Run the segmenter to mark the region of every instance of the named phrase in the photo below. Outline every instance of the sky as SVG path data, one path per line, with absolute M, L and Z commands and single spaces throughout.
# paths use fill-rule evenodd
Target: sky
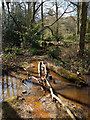
M 58 7 L 59 17 L 64 11 L 66 9 L 69 2 L 66 1 L 66 2 L 62 0 L 60 0 L 60 2 L 58 2 L 58 6 L 59 8 Z M 53 2 L 46 2 L 46 3 L 44 3 L 44 10 L 46 10 L 47 11 L 47 7 L 49 7 L 49 8 L 52 7 L 53 10 L 56 11 L 56 6 L 55 5 L 53 6 Z M 76 12 L 68 13 L 67 14 L 64 14 L 64 17 L 67 17 L 67 16 L 75 16 L 76 15 Z M 72 5 L 68 7 L 67 12 L 72 11 L 74 9 L 74 6 Z M 53 7 L 52 6 L 53 6 Z
M 90 0 L 47 0 L 48 1 L 56 2 L 56 1 L 71 1 L 71 2 L 89 2 Z M 39 2 L 42 1 L 42 0 L 6 0 L 8 3 L 9 1 L 13 1 L 13 2 L 20 2 L 20 1 L 23 1 L 23 2 L 38 2 L 39 1 Z M 4 1 L 4 0 L 0 0 L 0 1 Z M 43 0 L 44 1 L 44 0 Z
M 52 6 L 53 4 L 53 2 L 54 4 L 56 0 L 51 0 L 47 0 L 48 1 L 44 3 L 44 13 L 47 13 L 49 9 L 46 9 L 51 7 L 53 8 L 52 9 L 55 11 L 56 9 L 55 4 L 53 7 Z M 63 0 L 58 0 L 56 1 L 60 1 L 57 3 L 61 5 L 58 5 L 61 6 L 62 5 L 63 6 L 58 9 L 59 11 L 59 15 L 61 15 L 64 11 L 66 7 L 67 3 L 68 4 L 67 0 L 66 2 Z M 73 13 L 65 14 L 64 17 L 71 16 L 75 16 L 76 14 L 74 11 Z M 32 1 L 30 0 L 12 0 L 10 1 L 19 2 L 17 1 L 21 2 L 19 1 L 25 1 L 23 2 L 28 1 Z M 71 7 L 69 7 L 67 11 L 72 11 L 74 9 Z M 0 0 L 0 13 L 1 11 L 1 0 Z M 43 1 L 41 0 L 37 0 L 35 1 L 40 1 L 38 2 Z M 9 1 L 11 0 L 7 0 L 5 1 Z M 44 1 L 46 1 L 46 0 L 42 0 Z M 36 0 L 31 0 L 34 1 Z M 5 0 L 2 0 L 3 1 Z M 40 12 L 40 11 L 39 10 L 39 12 Z
M 0 1 L 0 15 L 2 10 L 1 7 L 2 9 L 1 4 L 2 6 L 1 2 L 2 4 L 1 0 Z

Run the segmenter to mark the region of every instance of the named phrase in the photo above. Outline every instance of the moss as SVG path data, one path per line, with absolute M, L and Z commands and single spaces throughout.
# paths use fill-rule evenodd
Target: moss
M 16 99 L 15 97 L 11 97 L 9 98 L 5 101 L 10 102 Z
M 61 76 L 67 79 L 72 82 L 75 82 L 73 83 L 78 84 L 83 86 L 84 85 L 88 85 L 87 81 L 85 80 L 81 77 L 77 76 L 77 74 L 73 73 L 71 73 L 71 72 L 67 70 L 62 67 L 59 68 L 52 64 L 48 63 L 47 67 L 57 73 Z

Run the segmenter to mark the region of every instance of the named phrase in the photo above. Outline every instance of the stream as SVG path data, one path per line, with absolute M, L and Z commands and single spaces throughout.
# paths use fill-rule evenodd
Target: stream
M 30 82 L 27 82 L 27 86 L 26 86 L 20 81 L 23 79 L 27 78 L 26 72 L 25 71 L 21 71 L 13 72 L 13 71 L 7 74 L 3 74 L 1 77 L 0 75 L 0 102 L 3 101 L 4 101 L 9 98 L 14 96 L 18 96 L 18 95 L 22 94 L 22 92 L 26 90 L 26 91 L 30 92 L 29 99 L 30 97 L 30 101 L 29 100 L 27 95 L 27 105 L 30 102 L 31 106 L 31 109 L 35 109 L 34 112 L 34 117 L 38 116 L 39 117 L 43 117 L 48 118 L 49 115 L 45 111 L 40 102 L 41 101 L 38 101 L 38 98 L 42 97 L 42 94 L 43 96 L 45 92 L 44 91 L 40 89 L 40 85 L 36 83 L 38 82 L 34 80 L 30 80 Z M 52 76 L 52 80 L 49 80 L 52 86 L 56 92 L 64 97 L 68 100 L 70 100 L 76 104 L 86 106 L 88 106 L 89 102 L 88 103 L 88 98 L 90 95 L 89 93 L 90 87 L 78 87 L 74 84 L 63 78 L 57 74 L 52 71 L 49 71 L 49 75 L 47 76 L 51 75 Z M 32 67 L 28 70 L 30 74 L 36 77 L 38 77 L 37 70 L 37 62 L 30 63 Z M 89 81 L 87 82 L 90 83 L 90 76 L 82 76 Z M 34 100 L 36 100 L 37 102 L 35 103 Z M 34 103 L 35 104 L 37 105 L 35 107 Z

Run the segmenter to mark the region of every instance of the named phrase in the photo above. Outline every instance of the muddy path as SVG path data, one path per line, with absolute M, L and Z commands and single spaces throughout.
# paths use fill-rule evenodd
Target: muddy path
M 14 109 L 16 110 L 21 119 L 22 118 L 49 118 L 70 118 L 70 117 L 66 112 L 64 108 L 56 101 L 52 101 L 49 91 L 44 90 L 43 86 L 40 84 L 34 79 L 29 78 L 29 80 L 27 77 L 27 72 L 25 71 L 18 70 L 17 72 L 11 72 L 7 75 L 2 76 L 2 95 L 1 99 L 4 101 L 13 96 L 16 96 L 14 100 L 10 99 L 8 101 L 10 105 Z M 62 94 L 62 100 L 71 110 L 74 114 L 76 118 L 85 119 L 89 118 L 88 117 L 88 98 L 87 100 L 88 94 L 88 87 L 82 88 L 76 88 L 78 87 L 74 85 L 76 84 L 72 84 L 67 80 L 61 77 L 55 73 L 51 71 L 49 71 L 48 78 L 51 74 L 52 78 L 51 80 L 49 79 L 50 82 L 56 93 L 58 93 L 58 97 L 60 93 L 61 96 Z M 38 65 L 38 61 L 34 61 L 30 63 L 27 70 L 30 75 L 37 77 L 39 79 L 38 73 L 37 71 Z M 22 79 L 26 79 L 26 84 L 21 83 Z M 3 103 L 3 109 L 5 105 Z M 5 118 L 5 115 L 2 117 Z M 13 117 L 12 114 L 11 117 Z M 27 78 L 28 80 L 27 82 Z M 83 97 L 84 95 L 84 99 Z M 25 66 L 24 67 L 25 69 Z

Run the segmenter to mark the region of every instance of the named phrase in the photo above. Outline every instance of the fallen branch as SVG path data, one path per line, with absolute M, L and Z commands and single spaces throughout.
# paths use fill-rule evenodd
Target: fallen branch
M 42 60 L 42 62 L 38 62 L 38 73 L 40 78 L 42 79 L 46 78 L 47 74 L 47 70 L 45 64 L 43 62 Z M 43 72 L 45 73 L 44 76 L 44 78 L 42 78 Z
M 66 110 L 67 112 L 73 120 L 76 120 L 73 114 L 65 104 L 61 101 L 59 97 L 58 97 L 54 94 L 53 89 L 51 85 L 47 79 L 45 78 L 43 79 L 41 79 L 42 82 L 44 80 L 48 86 L 52 96 L 52 100 L 53 99 L 55 98 L 58 102 L 62 104 L 62 105 Z M 40 83 L 40 81 L 39 79 L 33 76 L 31 76 L 31 77 Z M 40 64 L 39 62 L 38 69 Z M 44 67 L 46 67 L 45 65 Z
M 72 73 L 71 72 L 67 70 L 62 67 L 58 67 L 50 63 L 47 63 L 47 68 L 55 72 L 61 76 L 67 79 L 71 82 L 75 82 L 73 83 L 83 86 L 88 85 L 87 81 L 82 78 L 83 77 L 76 75 L 78 74 Z
M 53 89 L 49 81 L 46 78 L 47 75 L 45 75 L 44 79 L 41 78 L 42 79 L 42 82 L 44 80 L 45 82 L 49 87 L 52 97 L 53 100 L 55 98 L 58 102 L 62 104 L 62 106 L 66 109 L 67 112 L 73 120 L 76 120 L 72 112 L 69 110 L 69 108 L 61 101 L 60 98 L 56 96 L 53 91 Z M 45 64 L 43 64 L 43 61 L 42 64 L 38 63 L 39 65 L 38 65 L 38 68 L 42 67 L 43 66 L 46 74 L 46 67 Z M 42 72 L 42 71 L 40 71 L 40 70 L 42 70 L 42 69 L 39 69 L 39 72 Z M 41 66 L 40 65 L 41 65 Z M 40 66 L 40 67 L 39 66 Z
M 46 79 L 45 79 L 48 86 L 49 86 L 52 97 L 52 99 L 55 98 L 58 102 L 62 104 L 62 105 L 66 110 L 67 112 L 73 120 L 76 120 L 73 114 L 69 109 L 61 100 L 61 99 L 54 94 L 53 89 L 48 80 Z

